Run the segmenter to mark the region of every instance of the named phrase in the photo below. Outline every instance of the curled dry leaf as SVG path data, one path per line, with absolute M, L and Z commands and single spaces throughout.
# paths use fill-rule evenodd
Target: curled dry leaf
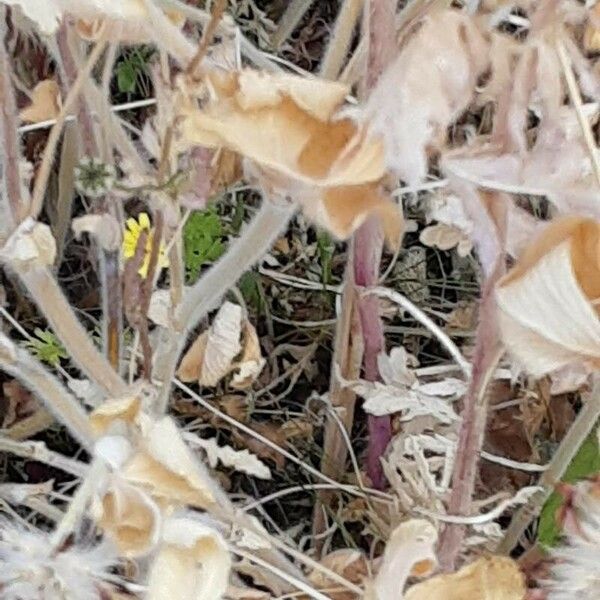
M 31 102 L 28 106 L 21 111 L 19 115 L 21 120 L 31 123 L 35 123 L 55 119 L 61 111 L 61 101 L 59 87 L 56 81 L 50 79 L 39 82 L 35 87 L 32 93 Z
M 578 363 L 597 367 L 600 363 L 600 320 L 595 302 L 600 296 L 600 265 L 599 260 L 600 226 L 596 221 L 575 217 L 565 217 L 549 225 L 537 239 L 527 248 L 514 268 L 497 284 L 496 291 L 501 334 L 506 345 L 526 370 L 536 377 L 540 377 L 552 371 Z
M 401 420 L 407 421 L 419 416 L 431 415 L 442 423 L 450 423 L 458 419 L 451 401 L 466 392 L 466 383 L 452 378 L 445 381 L 426 383 L 421 383 L 413 369 L 409 367 L 409 356 L 401 346 L 391 349 L 389 356 L 383 353 L 378 356 L 379 369 L 383 382 L 371 382 L 362 380 L 354 381 L 341 380 L 343 384 L 365 399 L 363 407 L 367 413 L 379 416 L 402 412 Z
M 587 52 L 598 52 L 600 49 L 600 5 L 596 4 L 590 9 L 589 19 L 584 32 L 583 44 L 584 48 Z
M 107 533 L 125 557 L 135 557 L 149 552 L 156 544 L 159 536 L 161 521 L 161 516 L 159 508 L 149 495 L 116 475 L 112 475 L 108 481 L 105 493 L 92 504 L 92 515 L 100 528 Z
M 343 577 L 349 581 L 357 585 L 361 585 L 367 577 L 369 571 L 367 559 L 363 552 L 353 549 L 341 549 L 332 552 L 323 557 L 319 562 L 324 567 Z M 318 589 L 325 589 L 339 587 L 337 583 L 331 579 L 322 571 L 315 569 L 309 574 L 308 579 L 313 586 Z M 333 592 L 328 591 L 327 595 L 335 600 L 350 600 L 356 597 L 355 594 L 347 591 Z
M 396 174 L 411 184 L 416 184 L 425 177 L 428 169 L 428 152 L 445 141 L 447 128 L 471 102 L 478 76 L 486 69 L 488 59 L 487 44 L 475 21 L 464 13 L 454 10 L 439 10 L 427 15 L 418 31 L 406 44 L 396 59 L 383 74 L 370 96 L 359 119 L 367 125 L 371 134 L 384 139 L 386 165 Z
M 179 600 L 221 600 L 227 589 L 231 564 L 231 559 L 226 542 L 217 530 L 191 516 L 169 518 L 164 524 L 161 549 L 151 565 L 148 587 L 148 600 L 171 600 L 175 597 Z
M 102 248 L 108 251 L 116 251 L 121 247 L 122 239 L 122 232 L 121 227 L 115 217 L 108 213 L 101 213 L 103 214 L 87 215 L 73 219 L 72 228 L 77 239 L 85 232 L 93 235 L 96 240 Z
M 52 265 L 56 256 L 56 243 L 49 226 L 27 217 L 18 227 L 6 242 L 3 248 L 0 248 L 0 259 L 9 263 L 17 270 L 26 270 L 37 267 L 44 267 Z
M 427 521 L 419 519 L 412 519 L 401 524 L 393 531 L 386 545 L 381 565 L 377 574 L 370 587 L 369 594 L 372 600 L 396 600 L 403 597 L 402 592 L 407 580 L 410 576 L 422 577 L 431 574 L 437 565 L 435 546 L 438 537 L 435 527 Z
M 385 175 L 382 144 L 376 139 L 368 140 L 353 120 L 335 115 L 349 91 L 346 86 L 339 83 L 284 74 L 270 74 L 246 70 L 241 72 L 208 75 L 207 86 L 211 100 L 199 111 L 189 97 L 182 102 L 183 136 L 186 143 L 231 150 L 247 158 L 253 166 L 252 172 L 270 193 L 298 200 L 311 218 L 328 228 L 338 237 L 346 237 L 370 215 L 384 216 L 389 239 L 395 243 L 399 237 L 402 216 L 380 192 L 378 183 Z
M 238 370 L 232 380 L 232 387 L 242 389 L 251 385 L 261 371 L 265 363 L 261 355 L 258 337 L 252 324 L 245 320 L 240 306 L 226 301 L 217 314 L 210 329 L 200 335 L 192 345 L 182 360 L 177 373 L 180 379 L 187 382 L 197 380 L 202 386 L 215 386 L 220 380 L 233 371 Z
M 209 477 L 202 467 L 200 462 L 196 460 L 182 438 L 172 418 L 165 417 L 150 425 L 143 439 L 142 447 L 122 469 L 123 478 L 146 489 L 153 495 L 173 503 L 179 503 L 204 508 L 213 504 L 214 498 L 211 490 Z
M 404 600 L 478 600 L 524 600 L 526 592 L 525 579 L 516 562 L 506 557 L 492 556 L 486 558 L 482 558 L 452 574 L 444 575 L 439 575 L 412 587 L 405 593 Z
M 216 438 L 207 439 L 197 438 L 196 444 L 203 448 L 207 455 L 208 462 L 211 468 L 215 468 L 219 461 L 226 467 L 230 467 L 237 471 L 251 475 L 261 479 L 271 479 L 271 474 L 270 469 L 258 458 L 247 450 L 238 451 L 229 446 L 219 446 L 217 442 Z
M 266 362 L 261 353 L 259 339 L 255 328 L 248 320 L 244 320 L 242 332 L 242 345 L 243 349 L 242 354 L 239 359 L 235 362 L 234 367 L 238 372 L 233 376 L 231 386 L 237 389 L 243 389 L 248 387 L 255 381 L 262 370 Z
M 472 248 L 472 243 L 469 237 L 457 227 L 443 223 L 439 223 L 427 227 L 422 231 L 419 238 L 422 244 L 426 246 L 446 251 L 456 247 L 459 256 L 464 257 L 470 253 Z
M 116 428 L 120 428 L 119 422 L 127 426 L 133 426 L 136 422 L 141 409 L 141 400 L 135 396 L 125 398 L 111 399 L 104 402 L 90 414 L 90 423 L 95 433 L 99 436 L 112 432 Z

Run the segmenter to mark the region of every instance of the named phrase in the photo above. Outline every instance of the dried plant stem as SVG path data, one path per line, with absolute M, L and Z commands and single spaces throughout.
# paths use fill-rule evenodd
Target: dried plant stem
M 168 9 L 177 11 L 191 21 L 200 23 L 204 26 L 208 25 L 211 19 L 211 15 L 204 10 L 187 4 L 180 0 L 156 0 L 156 4 L 164 9 Z M 252 62 L 258 67 L 270 71 L 282 71 L 282 68 L 270 59 L 267 54 L 261 51 L 252 43 L 237 31 L 236 34 L 240 39 L 241 49 L 242 53 Z M 229 23 L 221 22 L 216 32 L 228 35 L 232 34 L 232 28 Z
M 245 228 L 240 237 L 231 246 L 226 254 L 187 292 L 175 314 L 173 330 L 165 332 L 155 360 L 155 375 L 162 383 L 157 409 L 161 414 L 166 411 L 170 395 L 171 385 L 180 356 L 185 346 L 188 335 L 208 312 L 215 308 L 222 297 L 238 280 L 245 272 L 262 259 L 282 232 L 296 211 L 296 205 L 290 204 L 281 206 L 264 199 L 261 207 L 251 223 Z
M 107 468 L 104 462 L 99 459 L 95 459 L 90 466 L 88 471 L 84 479 L 77 490 L 69 505 L 68 510 L 53 533 L 50 539 L 51 546 L 56 550 L 62 547 L 68 537 L 76 528 L 80 521 L 83 517 L 92 498 L 104 476 Z
M 310 597 L 316 600 L 330 600 L 329 596 L 327 596 L 318 591 L 301 579 L 292 576 L 286 573 L 275 566 L 257 556 L 253 553 L 241 550 L 238 548 L 234 547 L 230 549 L 239 556 L 261 567 L 268 572 L 270 572 L 279 578 L 289 583 L 299 590 L 300 590 Z
M 71 49 L 69 36 L 70 30 L 69 24 L 66 20 L 58 30 L 56 40 L 58 49 L 57 56 L 63 81 L 63 94 L 66 98 L 70 89 L 74 86 L 77 79 L 77 64 Z M 99 151 L 94 128 L 91 112 L 88 104 L 84 95 L 80 95 L 77 99 L 77 120 L 79 135 L 81 143 L 81 147 L 86 155 L 91 156 L 98 156 Z
M 495 283 L 502 270 L 498 267 L 488 279 L 483 287 L 476 343 L 473 360 L 473 369 L 470 384 L 464 399 L 461 423 L 452 478 L 451 492 L 448 504 L 448 513 L 454 515 L 467 515 L 471 512 L 472 499 L 475 488 L 477 469 L 483 444 L 487 417 L 487 387 L 492 379 L 499 361 L 504 351 L 500 342 L 496 325 L 495 304 L 493 294 Z M 438 558 L 443 569 L 453 572 L 464 538 L 464 525 L 448 525 L 441 535 Z
M 447 334 L 429 317 L 425 313 L 402 294 L 393 290 L 386 288 L 379 287 L 366 290 L 364 294 L 369 295 L 373 294 L 379 297 L 386 298 L 396 303 L 408 312 L 418 321 L 428 329 L 448 352 L 463 372 L 466 377 L 470 377 L 471 373 L 471 365 L 463 356 L 459 349 Z
M 395 40 L 395 17 L 397 1 L 393 0 L 371 0 L 364 15 L 364 32 L 369 42 L 367 68 L 362 86 L 364 97 L 375 86 L 381 74 L 394 57 L 397 51 Z M 363 224 L 354 235 L 352 247 L 355 285 L 364 288 L 375 286 L 379 282 L 383 242 L 383 229 L 379 220 L 372 218 Z M 378 355 L 385 349 L 385 340 L 379 305 L 376 297 L 360 296 L 357 302 L 363 348 L 363 377 L 369 381 L 379 380 Z M 378 416 L 368 415 L 369 438 L 367 452 L 367 472 L 374 487 L 381 490 L 384 486 L 385 480 L 380 459 L 392 438 L 391 421 L 390 416 Z
M 331 35 L 331 39 L 320 67 L 320 74 L 323 78 L 330 79 L 337 79 L 348 53 L 349 46 L 356 28 L 365 0 L 344 0 L 333 31 Z
M 83 477 L 88 469 L 88 465 L 85 464 L 48 449 L 43 442 L 31 441 L 25 441 L 21 442 L 13 440 L 0 436 L 0 452 L 7 452 L 25 458 L 43 463 L 71 474 L 77 477 Z
M 54 156 L 67 115 L 72 109 L 75 104 L 82 89 L 88 80 L 94 67 L 107 46 L 106 33 L 103 29 L 97 42 L 83 67 L 80 71 L 64 102 L 55 124 L 51 130 L 44 152 L 41 165 L 34 186 L 29 215 L 36 219 L 41 211 Z
M 70 431 L 84 447 L 89 449 L 93 441 L 93 433 L 88 420 L 87 415 L 77 400 L 60 382 L 26 351 L 15 346 L 8 337 L 0 332 L 0 368 L 7 373 L 19 380 L 22 384 L 33 392 L 56 417 L 62 423 L 68 427 Z
M 17 130 L 18 126 L 16 102 L 11 76 L 12 70 L 4 44 L 4 40 L 6 32 L 6 19 L 5 10 L 4 6 L 0 10 L 0 176 L 4 190 L 0 190 L 0 202 L 3 196 L 8 203 L 8 210 L 0 211 L 0 215 L 6 213 L 6 218 L 12 217 L 12 227 L 16 226 L 22 219 L 24 215 L 20 176 L 20 154 Z M 5 223 L 1 223 L 0 228 L 0 235 L 5 229 L 5 234 L 9 233 Z
M 545 472 L 541 476 L 537 484 L 545 488 L 530 498 L 528 503 L 519 508 L 513 517 L 504 537 L 497 548 L 498 553 L 507 554 L 519 543 L 521 537 L 532 520 L 537 517 L 544 504 L 553 491 L 555 485 L 560 482 L 572 460 L 583 443 L 597 424 L 600 418 L 600 379 L 595 377 L 593 387 L 575 420 L 557 449 Z
M 557 37 L 555 45 L 560 62 L 570 98 L 575 110 L 585 143 L 587 147 L 598 187 L 600 187 L 600 160 L 598 155 L 598 151 L 590 125 L 584 113 L 582 99 L 572 67 L 570 58 L 569 58 L 561 38 Z
M 19 277 L 50 324 L 52 328 L 67 350 L 74 363 L 78 365 L 87 376 L 114 397 L 118 397 L 126 393 L 127 388 L 124 382 L 106 359 L 94 346 L 87 331 L 80 324 L 54 278 L 46 268 L 33 268 L 18 273 Z
M 211 19 L 206 26 L 203 32 L 198 49 L 187 67 L 187 73 L 193 76 L 204 58 L 209 47 L 213 40 L 220 22 L 226 10 L 228 0 L 217 0 L 212 9 Z
M 271 42 L 273 47 L 278 50 L 293 32 L 314 2 L 314 0 L 291 0 L 279 22 L 278 28 L 273 34 Z
M 39 408 L 34 414 L 19 421 L 4 432 L 4 434 L 7 438 L 18 441 L 27 439 L 44 431 L 53 424 L 56 420 L 51 413 L 43 408 Z

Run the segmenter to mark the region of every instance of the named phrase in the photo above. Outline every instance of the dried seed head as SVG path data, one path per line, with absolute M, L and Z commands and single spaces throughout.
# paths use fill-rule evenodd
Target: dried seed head
M 116 173 L 114 167 L 101 161 L 102 160 L 92 157 L 84 157 L 79 163 L 75 169 L 75 184 L 78 191 L 83 195 L 94 198 L 98 198 L 103 196 L 109 192 L 113 187 L 116 179 Z

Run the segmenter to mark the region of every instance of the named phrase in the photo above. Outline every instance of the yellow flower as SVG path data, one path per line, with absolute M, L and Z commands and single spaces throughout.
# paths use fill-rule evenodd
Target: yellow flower
M 146 278 L 148 274 L 154 231 L 151 226 L 150 220 L 147 213 L 143 212 L 139 214 L 138 220 L 131 218 L 127 219 L 126 224 L 127 226 L 123 236 L 123 256 L 126 261 L 132 258 L 135 254 L 139 239 L 142 231 L 148 231 L 145 251 L 142 265 L 138 271 L 139 275 L 143 278 Z M 161 242 L 159 251 L 158 268 L 163 268 L 168 266 L 169 262 L 165 252 L 165 245 Z

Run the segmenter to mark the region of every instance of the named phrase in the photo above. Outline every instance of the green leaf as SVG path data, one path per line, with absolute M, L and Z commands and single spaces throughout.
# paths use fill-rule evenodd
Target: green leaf
M 238 288 L 242 294 L 247 305 L 254 307 L 258 311 L 260 311 L 262 307 L 262 296 L 259 287 L 259 275 L 253 271 L 249 271 L 242 276 L 238 284 Z
M 68 355 L 67 351 L 55 335 L 50 331 L 37 328 L 34 331 L 35 337 L 25 343 L 35 357 L 39 360 L 54 367 L 58 366 L 61 359 L 67 359 Z
M 116 69 L 118 90 L 122 93 L 132 93 L 136 90 L 137 73 L 134 65 L 128 61 L 124 61 L 119 64 Z
M 600 472 L 600 455 L 597 436 L 595 430 L 586 440 L 580 448 L 567 469 L 562 481 L 569 483 L 573 483 Z M 541 512 L 538 530 L 538 540 L 540 544 L 551 547 L 559 542 L 561 535 L 561 529 L 556 519 L 557 514 L 564 501 L 561 495 L 554 492 L 546 502 Z
M 183 234 L 184 242 L 184 261 L 188 282 L 194 282 L 198 277 L 202 268 L 206 263 L 215 261 L 224 253 L 225 249 L 222 239 L 224 234 L 221 219 L 214 209 L 209 209 L 204 211 L 199 211 L 192 214 L 185 225 Z

